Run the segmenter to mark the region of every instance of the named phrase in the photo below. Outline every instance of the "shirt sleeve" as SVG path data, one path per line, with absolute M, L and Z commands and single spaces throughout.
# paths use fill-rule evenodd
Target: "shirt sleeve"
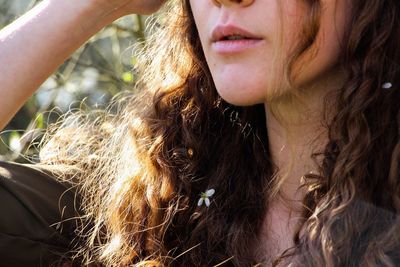
M 73 250 L 77 240 L 75 233 L 79 222 L 78 199 L 74 189 L 65 183 L 57 182 L 45 168 L 32 165 L 0 162 L 0 266 L 24 267 L 29 266 L 61 266 L 61 262 L 68 261 L 69 255 Z

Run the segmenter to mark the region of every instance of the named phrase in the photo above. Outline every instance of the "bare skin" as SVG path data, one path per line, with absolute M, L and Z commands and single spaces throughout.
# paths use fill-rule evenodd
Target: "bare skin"
M 0 107 L 0 130 L 4 127 L 27 100 L 37 89 L 69 56 L 92 36 L 105 26 L 118 18 L 132 13 L 143 14 L 149 14 L 156 11 L 162 4 L 163 0 L 45 0 L 18 19 L 0 31 L 0 96 Z

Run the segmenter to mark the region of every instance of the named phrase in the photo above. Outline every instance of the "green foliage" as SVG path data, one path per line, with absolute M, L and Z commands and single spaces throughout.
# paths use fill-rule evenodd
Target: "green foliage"
M 18 113 L 0 135 L 0 159 L 24 162 L 28 160 L 34 160 L 37 153 L 37 144 L 40 140 L 47 125 L 69 110 L 80 106 L 83 102 L 89 108 L 105 107 L 112 97 L 124 90 L 133 88 L 134 84 L 137 79 L 134 67 L 136 60 L 134 53 L 134 47 L 139 46 L 145 41 L 146 33 L 144 27 L 144 16 L 130 15 L 116 21 L 91 38 L 88 42 L 76 51 L 38 90 Z M 39 0 L 0 0 L 0 29 L 5 26 L 34 6 Z

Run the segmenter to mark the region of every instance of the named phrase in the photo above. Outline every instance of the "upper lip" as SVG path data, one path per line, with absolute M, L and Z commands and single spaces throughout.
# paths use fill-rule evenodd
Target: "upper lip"
M 261 37 L 244 29 L 241 28 L 234 25 L 218 25 L 213 29 L 211 37 L 212 42 L 215 42 L 220 41 L 229 36 L 238 35 L 242 36 L 249 39 L 262 39 Z

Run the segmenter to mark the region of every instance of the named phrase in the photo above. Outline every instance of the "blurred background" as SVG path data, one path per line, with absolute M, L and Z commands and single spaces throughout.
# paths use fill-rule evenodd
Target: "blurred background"
M 136 60 L 134 55 L 135 47 L 143 45 L 146 39 L 145 23 L 147 18 L 139 15 L 130 15 L 116 21 L 91 38 L 88 42 L 79 49 L 44 83 L 0 134 L 0 160 L 10 160 L 20 162 L 37 161 L 37 146 L 48 124 L 54 122 L 63 114 L 69 110 L 82 106 L 86 109 L 96 109 L 106 107 L 112 97 L 122 91 L 133 88 L 136 78 L 134 70 Z M 0 0 L 0 29 L 13 21 L 37 4 L 39 0 Z

